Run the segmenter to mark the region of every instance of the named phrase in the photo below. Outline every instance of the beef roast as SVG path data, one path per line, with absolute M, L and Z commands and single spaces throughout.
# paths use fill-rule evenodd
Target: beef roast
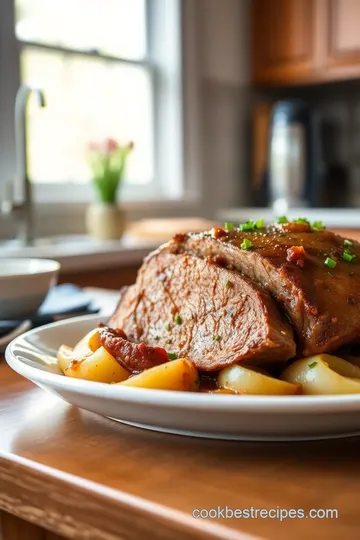
M 290 323 L 281 315 L 274 301 L 267 292 L 236 271 L 220 267 L 211 261 L 187 254 L 177 254 L 169 252 L 171 246 L 167 245 L 149 256 L 140 270 L 136 283 L 125 292 L 109 324 L 112 328 L 121 328 L 134 342 L 144 342 L 148 345 L 162 347 L 179 357 L 187 357 L 193 361 L 199 369 L 210 371 L 238 361 L 258 363 L 282 361 L 294 356 L 296 348 Z
M 262 230 L 248 231 L 216 229 L 202 234 L 179 235 L 161 249 L 174 254 L 190 254 L 240 272 L 268 291 L 286 313 L 292 324 L 297 337 L 299 354 L 308 355 L 332 350 L 355 339 L 360 337 L 360 244 L 353 241 L 350 248 L 352 254 L 357 257 L 348 257 L 351 261 L 343 259 L 345 249 L 349 249 L 349 242 L 329 231 L 321 231 L 315 230 L 305 223 L 286 223 L 282 225 L 274 225 Z M 251 241 L 250 249 L 240 249 L 245 237 Z M 330 268 L 324 263 L 328 257 L 332 260 L 327 263 L 332 266 L 336 262 L 335 268 Z

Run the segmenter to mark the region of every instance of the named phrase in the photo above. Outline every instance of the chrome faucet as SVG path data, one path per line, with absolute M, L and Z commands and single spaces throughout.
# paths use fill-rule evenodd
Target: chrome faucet
M 15 139 L 16 161 L 16 174 L 14 182 L 11 187 L 12 194 L 11 199 L 8 203 L 7 213 L 13 214 L 19 225 L 19 231 L 18 238 L 26 244 L 31 244 L 34 239 L 33 225 L 32 188 L 28 170 L 27 135 L 27 108 L 29 99 L 33 93 L 36 96 L 39 107 L 45 107 L 46 105 L 44 92 L 40 89 L 31 87 L 27 85 L 21 85 L 17 93 L 15 103 Z M 14 202 L 16 190 L 21 190 L 21 203 Z

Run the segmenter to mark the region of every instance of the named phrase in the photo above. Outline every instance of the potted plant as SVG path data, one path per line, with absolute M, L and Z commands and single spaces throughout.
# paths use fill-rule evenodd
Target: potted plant
M 125 145 L 121 145 L 114 140 L 109 138 L 100 143 L 89 143 L 88 158 L 89 164 L 92 174 L 92 182 L 97 195 L 98 201 L 88 207 L 86 217 L 87 228 L 90 235 L 96 238 L 104 240 L 109 239 L 117 239 L 121 237 L 125 229 L 126 221 L 124 211 L 118 206 L 117 201 L 118 192 L 124 178 L 127 160 L 134 146 L 132 142 Z

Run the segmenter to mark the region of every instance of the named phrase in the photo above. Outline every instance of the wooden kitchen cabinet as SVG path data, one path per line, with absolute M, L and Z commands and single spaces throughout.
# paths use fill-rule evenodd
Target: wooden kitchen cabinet
M 253 78 L 255 82 L 265 83 L 291 83 L 295 81 L 307 81 L 314 70 L 315 56 L 314 30 L 315 18 L 315 0 L 252 0 L 252 9 Z
M 265 86 L 281 86 L 341 80 L 360 77 L 360 0 L 252 0 L 252 70 L 253 82 Z
M 360 0 L 327 0 L 327 23 L 326 27 L 327 31 L 326 42 L 327 47 L 325 60 L 327 68 L 334 73 L 348 73 L 350 77 L 352 73 L 356 76 L 360 76 Z

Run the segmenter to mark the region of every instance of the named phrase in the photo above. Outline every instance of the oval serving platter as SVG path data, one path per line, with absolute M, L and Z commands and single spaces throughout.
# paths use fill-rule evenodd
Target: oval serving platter
M 346 437 L 360 434 L 360 395 L 298 396 L 247 396 L 166 391 L 134 388 L 113 384 L 98 383 L 64 377 L 57 366 L 56 351 L 61 344 L 73 345 L 100 322 L 104 322 L 99 316 L 91 315 L 69 319 L 32 330 L 14 339 L 6 350 L 6 359 L 10 367 L 18 373 L 41 387 L 59 396 L 69 403 L 115 420 L 143 428 L 175 434 L 210 438 L 255 441 L 294 441 Z

